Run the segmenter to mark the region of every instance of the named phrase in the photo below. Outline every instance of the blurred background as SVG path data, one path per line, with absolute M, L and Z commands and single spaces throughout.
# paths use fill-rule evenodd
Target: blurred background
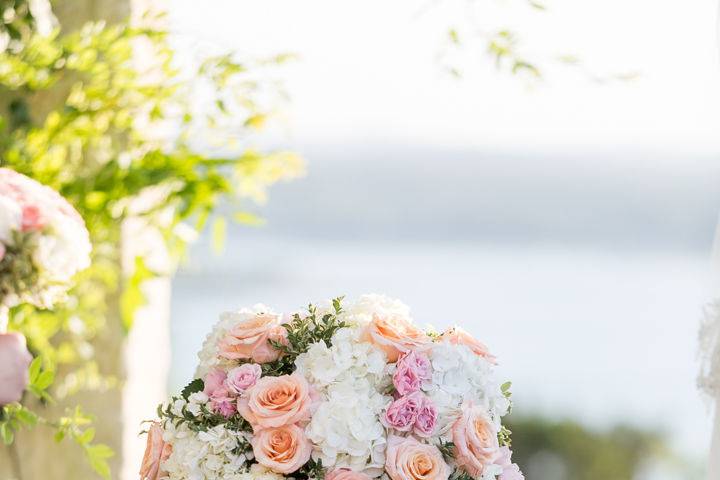
M 410 305 L 417 321 L 442 328 L 458 322 L 491 346 L 501 360 L 501 374 L 512 380 L 516 406 L 513 417 L 517 453 L 528 479 L 700 478 L 710 434 L 709 408 L 695 388 L 697 329 L 703 303 L 709 298 L 709 257 L 720 198 L 717 73 L 714 2 L 553 1 L 539 14 L 518 1 L 480 10 L 499 24 L 510 21 L 546 68 L 539 82 L 499 73 L 466 43 L 450 54 L 442 48 L 443 32 L 467 19 L 466 3 L 459 3 L 291 1 L 256 2 L 210 1 L 200 10 L 194 2 L 175 0 L 170 9 L 173 28 L 213 44 L 254 51 L 293 51 L 300 59 L 289 66 L 285 85 L 292 101 L 273 141 L 292 144 L 308 161 L 308 177 L 274 189 L 270 203 L 258 211 L 267 223 L 260 228 L 231 227 L 222 254 L 211 254 L 209 235 L 200 240 L 174 280 L 172 301 L 173 389 L 189 380 L 196 360 L 186 353 L 197 350 L 219 311 L 262 302 L 281 310 L 296 310 L 309 299 L 377 292 L 400 298 Z M 552 55 L 577 54 L 584 68 L 553 64 Z M 461 57 L 459 78 L 443 69 Z M 630 72 L 634 78 L 614 78 Z
M 460 323 L 500 357 L 499 375 L 512 381 L 515 407 L 510 419 L 515 457 L 529 480 L 695 480 L 704 478 L 712 427 L 712 402 L 698 391 L 698 332 L 704 304 L 717 295 L 710 257 L 720 204 L 720 98 L 715 1 L 589 0 L 204 0 L 3 0 L 0 27 L 0 162 L 59 190 L 84 216 L 94 245 L 93 266 L 81 276 L 66 305 L 51 312 L 23 306 L 11 311 L 10 328 L 24 333 L 48 380 L 38 399 L 28 394 L 17 411 L 1 411 L 0 479 L 135 478 L 143 447 L 139 423 L 154 416 L 155 406 L 191 380 L 200 346 L 221 312 L 262 302 L 282 312 L 340 295 L 384 293 L 410 304 L 416 322 L 441 328 Z

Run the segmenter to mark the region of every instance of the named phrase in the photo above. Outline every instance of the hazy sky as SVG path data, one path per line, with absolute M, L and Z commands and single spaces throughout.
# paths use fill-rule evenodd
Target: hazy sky
M 720 93 L 716 41 L 716 0 L 547 0 L 547 12 L 536 12 L 520 0 L 491 1 L 443 0 L 437 2 L 418 0 L 206 0 L 200 8 L 194 0 L 170 0 L 173 28 L 188 40 L 210 43 L 251 55 L 279 52 L 296 52 L 301 59 L 284 72 L 292 99 L 281 133 L 290 145 L 356 142 L 408 143 L 487 148 L 558 151 L 586 147 L 612 150 L 623 148 L 680 152 L 720 152 Z M 471 2 L 481 6 L 472 10 L 481 27 L 491 30 L 510 25 L 523 35 L 525 47 L 541 64 L 559 54 L 576 54 L 594 71 L 605 74 L 639 71 L 642 78 L 630 83 L 596 84 L 574 70 L 548 64 L 546 80 L 529 88 L 526 82 L 496 72 L 486 57 L 469 51 L 462 59 L 466 75 L 459 81 L 444 73 L 439 56 L 448 26 L 466 26 Z

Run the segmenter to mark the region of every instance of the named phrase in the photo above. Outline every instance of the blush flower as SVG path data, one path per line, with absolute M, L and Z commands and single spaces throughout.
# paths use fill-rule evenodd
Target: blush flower
M 225 388 L 223 387 L 214 391 L 210 397 L 210 407 L 212 411 L 221 415 L 226 418 L 232 417 L 237 411 L 237 401 L 235 396 Z
M 255 385 L 257 381 L 261 376 L 262 372 L 260 365 L 251 363 L 246 363 L 229 371 L 225 380 L 225 385 L 229 391 L 237 395 L 241 395 L 247 390 Z
M 325 480 L 371 480 L 371 477 L 364 473 L 360 472 L 356 472 L 349 468 L 336 468 L 332 470 L 325 474 Z
M 498 480 L 524 480 L 525 478 L 517 464 L 513 463 L 511 459 L 512 453 L 509 447 L 504 446 L 500 448 L 494 463 L 502 467 L 502 473 L 499 475 Z
M 284 426 L 262 429 L 256 432 L 251 441 L 253 452 L 258 463 L 277 473 L 284 474 L 289 474 L 296 471 L 309 461 L 312 449 L 311 444 L 305 435 L 304 430 L 296 425 L 284 425 Z
M 438 416 L 438 411 L 430 399 L 425 397 L 418 412 L 413 428 L 413 432 L 420 437 L 430 437 L 434 432 Z
M 277 377 L 263 377 L 238 400 L 238 409 L 241 415 L 256 428 L 278 427 L 308 420 L 315 405 L 314 393 L 304 377 L 296 373 Z
M 287 333 L 281 323 L 279 315 L 267 313 L 258 313 L 247 319 L 241 321 L 232 327 L 219 344 L 220 355 L 225 358 L 233 360 L 251 360 L 260 364 L 275 361 L 280 357 L 281 352 L 274 348 L 269 341 L 273 340 L 282 343 L 286 342 Z
M 431 343 L 430 337 L 421 329 L 413 325 L 409 319 L 401 316 L 384 316 L 374 315 L 372 320 L 368 325 L 365 332 L 365 336 L 369 341 L 385 351 L 390 362 L 396 362 L 401 354 L 409 352 L 412 350 L 424 350 L 430 347 Z
M 227 375 L 225 371 L 221 369 L 217 368 L 212 370 L 205 376 L 204 381 L 204 386 L 203 393 L 210 397 L 217 391 L 224 388 L 224 383 L 226 379 Z
M 462 405 L 462 413 L 459 419 L 452 425 L 452 437 L 455 448 L 455 456 L 457 464 L 473 477 L 481 476 L 486 466 L 492 464 L 498 453 L 499 447 L 496 429 L 484 409 L 469 402 Z
M 146 450 L 142 462 L 139 474 L 141 480 L 157 480 L 167 475 L 162 469 L 162 462 L 166 461 L 172 453 L 172 446 L 163 440 L 163 431 L 159 423 L 154 422 L 148 432 Z
M 481 342 L 477 340 L 467 332 L 461 328 L 456 326 L 445 331 L 441 336 L 441 341 L 446 341 L 455 345 L 463 345 L 468 347 L 474 353 L 479 356 L 484 358 L 493 364 L 497 364 L 497 360 L 495 356 L 491 354 L 487 346 Z
M 432 369 L 431 364 L 426 355 L 411 351 L 400 356 L 396 365 L 396 369 L 393 378 L 393 383 L 397 391 L 401 395 L 406 395 L 420 390 L 423 383 L 429 381 L 432 376 Z
M 450 468 L 445 462 L 440 451 L 434 445 L 424 444 L 411 436 L 406 438 L 395 436 L 389 436 L 387 445 L 385 469 L 391 480 L 447 480 L 450 474 Z
M 391 403 L 381 417 L 381 421 L 386 427 L 394 429 L 401 432 L 408 432 L 412 430 L 416 422 L 419 413 L 424 403 L 424 395 L 416 391 L 415 393 L 398 398 Z

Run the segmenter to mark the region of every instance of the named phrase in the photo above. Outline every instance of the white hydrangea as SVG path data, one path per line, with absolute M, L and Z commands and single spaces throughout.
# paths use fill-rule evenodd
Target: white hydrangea
M 238 455 L 232 452 L 238 445 L 239 440 L 246 440 L 247 434 L 228 430 L 221 425 L 215 427 L 204 432 L 193 432 L 184 425 L 177 427 L 167 420 L 164 425 L 164 440 L 173 444 L 173 451 L 169 458 L 161 466 L 173 480 L 250 480 L 242 475 L 247 471 L 246 464 L 249 459 L 243 454 Z
M 396 316 L 410 318 L 410 311 L 409 307 L 399 300 L 388 297 L 384 295 L 372 294 L 363 295 L 356 301 L 345 306 L 340 318 L 350 325 L 354 325 L 360 327 L 367 325 L 372 319 L 375 314 L 383 317 Z
M 251 319 L 260 313 L 273 313 L 269 307 L 261 304 L 257 304 L 250 309 L 244 308 L 238 311 L 226 312 L 222 313 L 218 322 L 207 336 L 198 355 L 199 363 L 195 373 L 195 378 L 204 378 L 213 368 L 220 367 L 230 367 L 231 363 L 219 356 L 218 346 L 223 337 L 236 325 L 241 322 Z
M 305 431 L 314 446 L 313 457 L 322 460 L 323 465 L 329 467 L 349 467 L 375 477 L 382 473 L 384 463 L 385 431 L 378 416 L 390 399 L 381 393 L 391 381 L 385 372 L 386 360 L 384 352 L 369 343 L 361 341 L 361 332 L 359 328 L 342 328 L 333 335 L 331 348 L 322 341 L 313 345 L 296 359 L 297 372 L 303 375 L 321 395 L 321 401 Z
M 464 401 L 470 401 L 486 409 L 498 428 L 500 427 L 500 418 L 508 412 L 510 401 L 503 395 L 500 385 L 495 378 L 493 371 L 493 365 L 485 359 L 477 355 L 464 345 L 455 345 L 445 342 L 435 344 L 428 354 L 433 369 L 432 380 L 429 384 L 422 387 L 438 409 L 438 429 L 441 434 L 447 433 L 453 422 L 460 416 L 460 407 Z

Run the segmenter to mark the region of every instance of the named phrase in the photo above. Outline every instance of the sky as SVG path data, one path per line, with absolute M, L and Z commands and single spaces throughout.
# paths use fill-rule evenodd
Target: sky
M 242 57 L 292 51 L 300 58 L 282 72 L 291 100 L 281 116 L 280 126 L 274 133 L 289 146 L 325 143 L 383 143 L 467 147 L 490 150 L 563 151 L 592 148 L 599 151 L 646 150 L 677 153 L 678 161 L 688 154 L 720 151 L 720 79 L 718 73 L 715 0 L 592 0 L 546 0 L 547 11 L 537 11 L 520 0 L 491 1 L 449 0 L 427 2 L 419 0 L 366 0 L 359 2 L 336 0 L 206 0 L 201 7 L 193 0 L 170 0 L 171 27 L 183 41 L 237 51 Z M 442 56 L 447 29 L 455 26 L 463 35 L 472 24 L 488 32 L 509 26 L 521 36 L 523 52 L 543 68 L 545 75 L 541 82 L 530 82 L 496 71 L 479 44 L 466 39 L 460 55 Z M 640 76 L 634 81 L 599 84 L 579 70 L 559 65 L 554 59 L 563 54 L 579 57 L 587 69 L 602 76 L 636 73 Z M 460 80 L 447 74 L 444 65 L 452 59 L 464 74 Z

